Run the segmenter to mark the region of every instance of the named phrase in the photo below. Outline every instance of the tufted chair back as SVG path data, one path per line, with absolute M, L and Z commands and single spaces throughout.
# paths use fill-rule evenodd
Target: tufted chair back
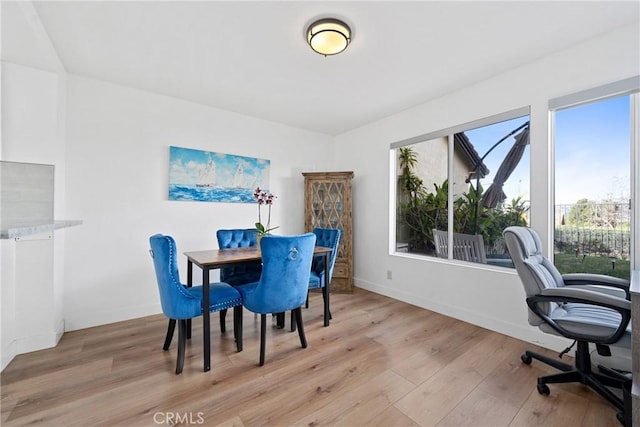
M 233 286 L 237 286 L 259 280 L 262 269 L 261 261 L 254 261 L 225 267 L 220 269 L 220 280 Z M 251 229 L 223 229 L 217 230 L 216 235 L 220 249 L 225 249 L 257 246 L 257 230 L 253 228 Z
M 312 232 L 300 235 L 288 236 L 264 236 L 261 241 L 261 248 L 263 264 L 262 274 L 257 284 L 239 287 L 244 299 L 244 306 L 252 312 L 261 314 L 274 313 L 280 313 L 298 308 L 304 304 L 307 296 L 309 278 L 316 237 Z
M 200 301 L 196 299 L 190 300 L 189 295 L 184 288 L 180 281 L 176 256 L 176 247 L 174 239 L 170 236 L 157 234 L 150 237 L 151 254 L 153 259 L 163 313 L 169 318 L 174 319 L 181 319 L 194 317 L 194 313 L 201 311 Z
M 341 230 L 337 229 L 314 228 L 313 232 L 316 236 L 316 246 L 332 248 L 329 263 L 329 280 L 332 276 L 335 263 L 337 256 L 338 248 L 341 236 Z M 317 276 L 319 283 L 314 283 L 313 279 L 310 283 L 310 287 L 323 287 L 325 282 L 324 273 L 324 257 L 315 257 L 312 264 L 312 272 L 314 276 Z
M 261 240 L 261 248 L 263 268 L 259 281 L 236 287 L 242 297 L 244 307 L 253 312 L 260 315 L 260 365 L 264 365 L 266 344 L 266 315 L 270 313 L 279 315 L 291 310 L 295 319 L 302 348 L 306 348 L 307 344 L 303 326 L 301 308 L 307 297 L 309 280 L 311 272 L 311 264 L 315 247 L 316 235 L 312 233 L 300 234 L 302 235 L 284 236 L 265 235 Z
M 155 234 L 149 238 L 151 255 L 153 259 L 163 313 L 170 319 L 188 319 L 202 315 L 202 308 L 201 291 L 194 292 L 196 288 L 188 288 L 180 282 L 177 261 L 176 243 L 170 235 Z M 211 299 L 210 306 L 211 311 L 221 310 L 235 306 L 241 303 L 239 295 L 232 287 L 227 291 L 216 291 L 215 296 L 221 298 Z
M 250 229 L 221 229 L 216 232 L 219 248 L 222 249 L 257 246 L 257 231 L 254 227 Z
M 176 364 L 176 374 L 181 374 L 184 364 L 186 339 L 190 337 L 190 326 L 188 326 L 188 320 L 203 314 L 204 296 L 204 290 L 202 285 L 187 287 L 180 282 L 178 270 L 176 245 L 174 239 L 170 236 L 159 234 L 154 234 L 149 238 L 150 252 L 154 265 L 163 313 L 170 319 L 163 349 L 167 351 L 171 343 L 176 323 L 179 325 L 178 338 L 178 352 Z M 226 283 L 217 282 L 208 284 L 208 303 L 207 312 L 216 311 L 221 312 L 221 332 L 225 331 L 222 314 L 229 308 L 234 308 L 234 335 L 238 351 L 242 351 L 242 301 L 241 296 L 237 289 Z M 207 368 L 207 356 L 205 356 L 205 371 Z M 208 343 L 205 340 L 205 349 Z

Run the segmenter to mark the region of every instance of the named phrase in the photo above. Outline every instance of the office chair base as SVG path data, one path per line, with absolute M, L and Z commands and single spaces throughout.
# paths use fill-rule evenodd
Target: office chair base
M 575 366 L 527 350 L 521 357 L 522 363 L 531 364 L 532 360 L 536 359 L 563 372 L 560 373 L 539 377 L 537 381 L 537 391 L 543 395 L 550 395 L 550 390 L 547 384 L 579 382 L 588 386 L 614 406 L 618 411 L 616 417 L 623 425 L 630 426 L 631 424 L 627 421 L 630 417 L 630 411 L 625 409 L 625 401 L 606 387 L 610 387 L 623 390 L 630 380 L 622 374 L 600 365 L 597 367 L 601 373 L 592 372 L 588 342 L 578 341 L 578 347 L 575 353 Z

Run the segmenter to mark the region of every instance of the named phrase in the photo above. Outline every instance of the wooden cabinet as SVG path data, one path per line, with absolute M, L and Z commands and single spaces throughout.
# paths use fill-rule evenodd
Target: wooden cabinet
M 351 181 L 353 177 L 353 172 L 309 172 L 302 174 L 305 178 L 305 231 L 313 231 L 314 227 L 327 228 L 337 228 L 342 231 L 341 238 L 330 287 L 331 292 L 342 293 L 348 293 L 353 292 L 352 224 L 352 212 Z

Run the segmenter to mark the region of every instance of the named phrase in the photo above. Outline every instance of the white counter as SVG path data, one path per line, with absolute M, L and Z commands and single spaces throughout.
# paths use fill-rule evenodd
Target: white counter
M 80 225 L 82 224 L 82 220 L 57 220 L 50 223 L 42 223 L 22 224 L 10 225 L 7 227 L 0 230 L 0 239 L 9 239 L 22 238 L 27 236 L 45 233 L 64 228 Z

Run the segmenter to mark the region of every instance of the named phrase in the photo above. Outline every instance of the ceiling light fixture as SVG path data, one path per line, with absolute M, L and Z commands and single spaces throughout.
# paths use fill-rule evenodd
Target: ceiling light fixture
M 349 44 L 351 39 L 351 30 L 347 24 L 339 20 L 330 18 L 328 19 L 322 19 L 314 22 L 307 28 L 307 40 L 311 48 L 316 52 L 325 56 L 334 55 L 339 53 L 345 50 Z

